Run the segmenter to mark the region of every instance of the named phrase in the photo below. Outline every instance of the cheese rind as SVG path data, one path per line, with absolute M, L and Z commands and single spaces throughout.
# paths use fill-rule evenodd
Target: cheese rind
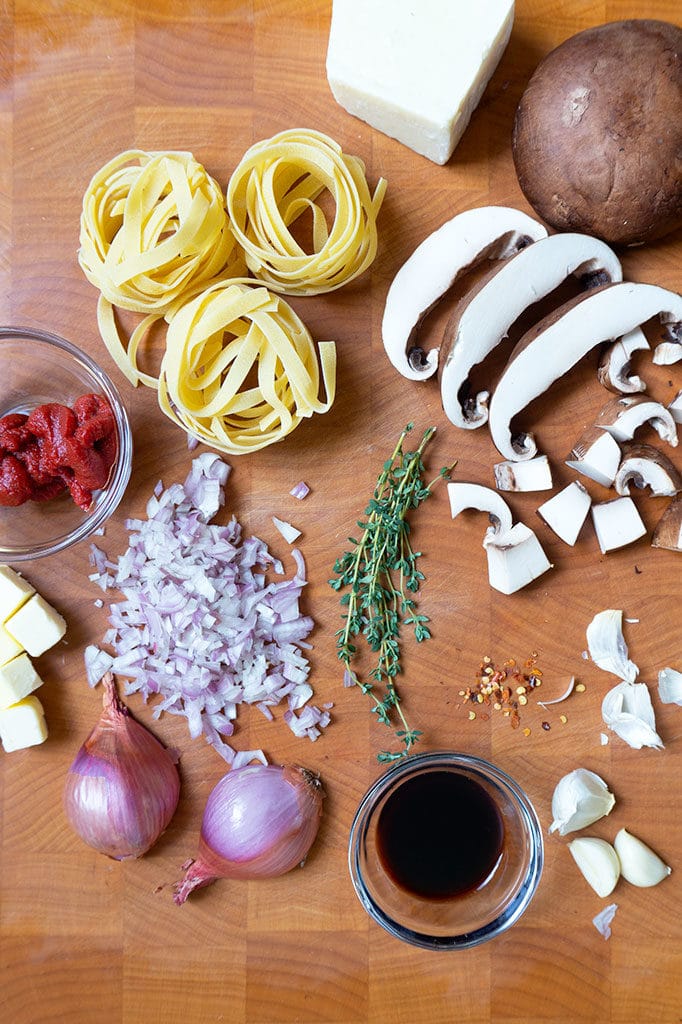
M 5 709 L 0 711 L 0 739 L 6 753 L 41 744 L 47 737 L 48 733 L 47 726 L 42 705 L 36 696 L 29 696 Z
M 25 652 L 0 667 L 0 711 L 20 701 L 42 685 L 43 681 L 36 671 L 30 659 Z
M 333 0 L 332 16 L 326 67 L 329 84 L 335 99 L 345 110 L 438 164 L 446 163 L 461 137 L 508 43 L 514 19 L 514 0 L 476 0 L 475 4 L 461 5 L 450 0 Z
M 27 581 L 8 566 L 0 564 L 0 623 L 4 623 L 13 613 L 35 593 L 34 589 Z
M 62 616 L 40 595 L 36 593 L 5 622 L 6 631 L 33 657 L 37 657 L 56 644 L 63 636 L 66 630 L 66 623 Z

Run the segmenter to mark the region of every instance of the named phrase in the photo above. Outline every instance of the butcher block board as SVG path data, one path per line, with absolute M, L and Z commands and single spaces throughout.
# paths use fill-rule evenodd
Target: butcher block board
M 518 0 L 510 44 L 454 157 L 439 168 L 344 112 L 333 100 L 324 72 L 331 6 L 328 0 L 200 0 L 193 4 L 107 0 L 5 0 L 0 6 L 0 322 L 48 328 L 82 346 L 112 374 L 130 411 L 135 447 L 132 481 L 100 544 L 114 557 L 126 549 L 125 517 L 142 515 L 155 484 L 183 481 L 191 461 L 184 434 L 161 415 L 152 391 L 132 388 L 117 370 L 98 336 L 95 291 L 77 266 L 81 197 L 93 172 L 125 148 L 190 150 L 224 187 L 247 146 L 286 128 L 307 126 L 327 133 L 365 162 L 370 185 L 387 178 L 376 262 L 360 280 L 328 296 L 290 300 L 316 339 L 337 342 L 338 395 L 330 413 L 307 420 L 281 444 L 233 460 L 226 507 L 294 570 L 289 547 L 272 525 L 273 514 L 296 523 L 309 577 L 302 608 L 315 619 L 310 677 L 317 703 L 333 702 L 331 725 L 315 743 L 293 737 L 278 710 L 270 723 L 254 708 L 240 714 L 233 744 L 239 749 L 262 748 L 271 762 L 297 761 L 320 773 L 327 793 L 320 835 L 303 869 L 271 881 L 218 882 L 176 907 L 171 893 L 196 845 L 204 802 L 227 766 L 209 745 L 189 737 L 182 718 L 152 718 L 152 707 L 131 696 L 132 713 L 181 754 L 182 795 L 176 816 L 156 847 L 140 861 L 117 863 L 90 850 L 69 830 L 61 806 L 65 772 L 99 714 L 102 692 L 86 686 L 82 650 L 105 635 L 108 605 L 97 608 L 87 543 L 20 568 L 69 621 L 65 641 L 38 661 L 50 737 L 43 746 L 0 757 L 0 1016 L 6 1024 L 450 1024 L 682 1021 L 682 710 L 657 701 L 656 672 L 665 665 L 682 668 L 680 555 L 650 548 L 649 539 L 602 557 L 589 522 L 573 550 L 557 539 L 534 513 L 546 494 L 511 494 L 514 515 L 534 527 L 555 567 L 535 584 L 512 598 L 490 591 L 482 545 L 486 518 L 473 514 L 451 521 L 445 487 L 438 488 L 412 521 L 426 579 L 418 601 L 434 635 L 417 649 L 406 641 L 400 691 L 411 723 L 422 730 L 422 750 L 454 749 L 489 758 L 519 781 L 535 804 L 545 833 L 545 870 L 533 904 L 511 930 L 487 945 L 456 953 L 417 950 L 391 937 L 365 916 L 346 869 L 348 833 L 360 797 L 382 770 L 375 756 L 391 739 L 359 690 L 344 689 L 333 637 L 341 622 L 338 598 L 327 582 L 404 423 L 438 427 L 426 458 L 429 474 L 456 459 L 455 479 L 491 485 L 496 452 L 486 431 L 458 431 L 443 415 L 437 381 L 409 382 L 394 371 L 384 354 L 380 326 L 387 289 L 399 266 L 429 233 L 459 211 L 490 203 L 529 209 L 515 178 L 509 142 L 515 107 L 535 66 L 554 46 L 588 26 L 626 17 L 680 18 L 677 1 Z M 610 840 L 622 826 L 643 837 L 673 868 L 670 878 L 649 891 L 620 883 L 612 898 L 619 906 L 609 941 L 591 922 L 604 905 L 579 875 L 563 839 L 549 835 L 551 793 L 560 776 L 581 765 L 602 774 L 617 796 L 616 809 L 590 831 Z M 584 658 L 586 626 L 598 610 L 623 609 L 628 648 L 652 694 L 664 750 L 633 750 L 612 734 L 602 746 L 601 699 L 615 680 Z M 562 459 L 608 397 L 596 380 L 594 353 L 522 414 L 554 468 L 556 490 L 573 478 Z M 538 708 L 533 695 L 516 730 L 502 714 L 470 721 L 459 691 L 473 683 L 482 657 L 523 662 L 535 651 L 543 674 L 542 698 L 552 699 L 573 675 L 586 686 L 559 707 Z M 682 240 L 679 235 L 621 254 L 626 278 L 681 290 Z M 682 386 L 681 369 L 653 367 L 648 355 L 636 361 L 654 396 L 669 401 Z M 650 530 L 666 504 L 644 493 L 636 501 Z M 288 492 L 302 478 L 312 491 L 299 503 Z M 443 315 L 424 328 L 437 342 Z M 596 501 L 610 493 L 590 484 Z

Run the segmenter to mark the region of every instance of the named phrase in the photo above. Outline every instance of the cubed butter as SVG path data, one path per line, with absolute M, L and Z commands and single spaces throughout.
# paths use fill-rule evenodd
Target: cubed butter
M 42 685 L 43 681 L 36 671 L 27 653 L 23 653 L 0 667 L 0 711 L 20 701 Z
M 62 616 L 40 595 L 36 593 L 5 622 L 6 631 L 33 657 L 37 657 L 56 644 L 63 636 L 66 630 L 66 623 Z
M 0 564 L 0 623 L 4 623 L 10 616 L 34 594 L 35 590 L 27 581 L 8 566 Z
M 47 737 L 48 733 L 44 712 L 41 704 L 37 697 L 29 696 L 5 709 L 0 711 L 0 739 L 6 753 L 43 743 Z
M 326 66 L 329 84 L 336 101 L 352 114 L 438 164 L 446 163 L 461 137 L 509 40 L 514 16 L 514 0 L 476 0 L 467 4 L 450 0 L 333 0 L 331 25 Z
M 7 631 L 4 625 L 0 623 L 0 666 L 14 658 L 22 652 L 23 648 Z

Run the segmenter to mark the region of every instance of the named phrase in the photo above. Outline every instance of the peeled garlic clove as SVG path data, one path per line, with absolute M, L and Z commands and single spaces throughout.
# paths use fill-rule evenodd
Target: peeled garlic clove
M 614 841 L 615 849 L 619 859 L 623 877 L 632 884 L 639 887 L 650 887 L 656 885 L 671 873 L 671 868 L 641 840 L 629 833 L 623 828 L 617 834 Z
M 604 781 L 597 774 L 582 768 L 578 768 L 563 777 L 556 786 L 552 800 L 552 809 L 553 821 L 548 832 L 558 831 L 562 835 L 586 827 L 609 813 L 615 804 L 615 798 Z
M 600 897 L 606 897 L 613 891 L 621 872 L 621 867 L 617 853 L 613 846 L 606 841 L 595 837 L 580 837 L 567 845 L 579 869 L 588 883 Z
M 634 681 L 639 671 L 638 666 L 629 659 L 627 646 L 622 633 L 622 610 L 607 609 L 595 615 L 587 629 L 587 640 L 590 657 L 597 666 L 625 681 Z
M 623 681 L 607 692 L 602 703 L 602 716 L 604 723 L 633 749 L 640 749 L 645 746 L 663 750 L 664 745 L 656 730 L 655 716 L 647 684 Z

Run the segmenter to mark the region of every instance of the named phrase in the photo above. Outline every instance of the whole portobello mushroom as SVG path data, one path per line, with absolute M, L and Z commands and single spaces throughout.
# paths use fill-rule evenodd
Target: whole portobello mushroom
M 517 107 L 513 135 L 513 157 L 521 189 L 537 213 L 555 229 L 589 232 L 611 244 L 629 245 L 649 242 L 682 226 L 682 28 L 668 22 L 636 19 L 608 23 L 576 34 L 554 50 L 538 65 Z

